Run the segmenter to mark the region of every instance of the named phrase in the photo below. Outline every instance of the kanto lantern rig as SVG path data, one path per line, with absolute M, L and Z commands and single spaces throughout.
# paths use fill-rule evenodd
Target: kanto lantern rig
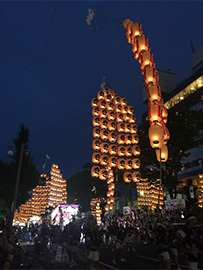
M 115 198 L 115 190 L 116 186 L 114 180 L 114 170 L 119 170 L 123 172 L 123 180 L 127 183 L 133 182 L 138 183 L 141 178 L 139 170 L 140 166 L 140 161 L 138 158 L 141 152 L 139 144 L 139 138 L 137 134 L 137 125 L 135 124 L 136 118 L 133 112 L 133 107 L 128 105 L 126 98 L 117 96 L 116 91 L 108 88 L 105 88 L 97 93 L 97 97 L 93 98 L 91 104 L 92 104 L 93 126 L 93 138 L 92 146 L 95 151 L 92 156 L 93 168 L 92 166 L 91 173 L 92 177 L 96 177 L 102 180 L 106 180 L 108 185 L 107 198 L 107 202 L 105 210 L 107 214 L 109 210 L 113 210 L 113 205 Z

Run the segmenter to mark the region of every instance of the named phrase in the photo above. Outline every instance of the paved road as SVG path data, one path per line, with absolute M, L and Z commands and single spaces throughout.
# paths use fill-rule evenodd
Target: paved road
M 125 269 L 133 269 L 140 270 L 149 269 L 147 270 L 154 269 L 159 269 L 159 263 L 157 255 L 155 246 L 141 244 L 137 246 L 135 251 L 127 252 L 125 258 L 127 262 L 121 262 L 119 259 L 116 264 L 112 263 L 113 259 L 113 255 L 112 251 L 110 247 L 104 247 L 101 249 L 100 262 L 100 269 L 106 270 L 110 269 L 114 270 Z M 40 258 L 37 257 L 34 252 L 34 245 L 29 245 L 29 243 L 21 243 L 28 252 L 28 256 L 29 262 L 33 265 L 34 269 L 70 269 L 68 262 L 61 261 L 61 256 L 62 248 L 63 247 L 59 246 L 55 262 L 51 263 L 48 257 Z M 85 269 L 85 253 L 84 255 L 85 249 L 84 244 L 80 244 L 80 246 L 76 263 L 78 264 L 73 269 Z M 180 254 L 180 259 L 181 269 L 187 269 L 187 268 L 181 255 Z M 201 261 L 199 269 L 203 269 L 203 261 Z M 175 265 L 172 263 L 172 269 L 176 269 Z

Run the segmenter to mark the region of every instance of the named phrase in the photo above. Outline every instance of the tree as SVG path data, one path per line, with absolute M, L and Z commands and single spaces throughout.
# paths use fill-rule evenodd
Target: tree
M 67 180 L 67 202 L 71 204 L 73 203 L 77 203 L 80 205 L 81 211 L 85 212 L 89 210 L 90 210 L 90 203 L 92 198 L 97 197 L 106 197 L 107 188 L 107 184 L 106 181 L 102 181 L 98 179 L 93 178 L 89 169 L 90 168 L 90 164 L 88 163 L 84 165 L 84 169 L 81 173 L 77 173 Z M 96 189 L 93 189 L 94 185 Z
M 189 150 L 193 148 L 198 146 L 197 141 L 201 135 L 201 131 L 203 124 L 202 112 L 194 111 L 191 110 L 189 111 L 183 108 L 179 109 L 172 108 L 168 110 L 168 118 L 167 127 L 170 133 L 170 138 L 167 144 L 168 148 L 169 155 L 167 163 L 162 163 L 163 175 L 162 180 L 163 184 L 167 189 L 171 197 L 172 198 L 176 197 L 177 191 L 177 187 L 179 183 L 178 172 L 180 172 L 183 165 L 184 159 L 190 155 Z M 141 173 L 143 178 L 147 178 L 152 181 L 156 181 L 160 174 L 160 165 L 156 158 L 155 150 L 151 148 L 149 140 L 148 135 L 149 122 L 145 119 L 144 119 L 138 130 L 139 130 L 140 146 L 142 150 L 140 158 L 141 160 Z
M 22 124 L 18 133 L 18 137 L 13 139 L 14 147 L 15 149 L 12 155 L 10 155 L 11 161 L 10 163 L 6 163 L 0 162 L 1 174 L 0 178 L 1 184 L 1 189 L 0 191 L 1 197 L 9 207 L 11 206 L 14 196 L 15 185 L 19 162 L 20 156 L 21 146 L 23 142 L 24 145 L 23 149 L 23 153 L 22 166 L 20 176 L 19 187 L 17 197 L 17 207 L 21 204 L 26 202 L 29 197 L 29 191 L 33 189 L 38 183 L 39 178 L 39 174 L 37 170 L 36 171 L 36 166 L 30 152 L 29 147 L 29 130 Z

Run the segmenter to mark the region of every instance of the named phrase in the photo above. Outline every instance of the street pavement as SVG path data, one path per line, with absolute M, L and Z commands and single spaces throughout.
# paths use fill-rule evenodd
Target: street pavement
M 124 262 L 122 262 L 118 259 L 114 265 L 113 262 L 113 254 L 112 250 L 109 246 L 105 247 L 102 247 L 100 257 L 100 264 L 99 269 L 107 270 L 108 269 L 114 270 L 125 269 L 125 270 L 132 269 L 142 270 L 147 269 L 159 269 L 159 261 L 156 252 L 156 247 L 152 245 L 139 244 L 135 247 L 135 251 L 126 252 L 125 259 L 127 260 Z M 50 262 L 50 258 L 47 256 L 41 257 L 41 258 L 36 255 L 34 251 L 34 244 L 30 245 L 29 242 L 20 243 L 23 247 L 28 253 L 28 260 L 33 267 L 33 269 L 71 269 L 68 263 L 68 258 L 66 262 L 61 260 L 62 254 L 62 248 L 63 247 L 59 246 L 54 263 Z M 82 242 L 79 247 L 78 254 L 76 260 L 77 265 L 72 268 L 76 269 L 85 269 L 85 264 L 86 260 L 85 255 L 85 246 Z M 180 256 L 180 266 L 182 270 L 188 269 L 185 264 L 181 254 Z M 199 268 L 200 270 L 203 269 L 203 261 L 201 261 Z M 172 269 L 177 269 L 173 263 L 172 264 Z

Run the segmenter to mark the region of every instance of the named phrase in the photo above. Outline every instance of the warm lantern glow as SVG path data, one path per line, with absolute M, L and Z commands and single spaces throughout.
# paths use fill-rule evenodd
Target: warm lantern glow
M 117 153 L 117 145 L 110 145 L 109 147 L 109 151 L 110 155 L 116 155 Z
M 150 139 L 150 143 L 153 149 L 154 148 L 161 148 L 164 142 L 164 140 L 163 127 L 157 124 L 150 126 L 148 133 Z
M 120 169 L 125 169 L 125 159 L 118 159 L 117 162 L 117 168 Z
M 108 173 L 106 169 L 101 169 L 99 173 L 99 176 L 100 180 L 106 180 L 107 179 Z
M 151 104 L 153 105 L 149 106 L 149 118 L 151 122 L 156 123 L 161 122 L 162 120 L 162 107 L 160 105 L 156 104 Z
M 163 144 L 161 148 L 156 150 L 156 156 L 158 161 L 161 162 L 159 161 L 163 162 L 166 162 L 168 158 L 168 149 L 167 145 Z
M 130 183 L 132 180 L 132 173 L 128 172 L 125 172 L 123 176 L 123 178 L 126 183 Z
M 133 159 L 132 161 L 132 165 L 133 169 L 139 169 L 140 168 L 140 164 L 141 164 L 139 159 Z
M 100 148 L 101 152 L 104 153 L 108 153 L 108 147 L 109 147 L 108 143 L 104 142 L 105 143 L 101 143 Z
M 95 127 L 93 130 L 93 135 L 95 138 L 99 138 L 100 136 L 101 129 L 99 127 Z
M 153 103 L 154 101 L 154 104 L 160 104 L 158 103 L 157 103 L 158 101 L 159 103 L 162 98 L 161 95 L 161 91 L 159 86 L 153 85 L 151 85 L 148 89 L 148 97 L 149 101 Z
M 125 148 L 122 144 L 121 146 L 118 146 L 117 149 L 117 154 L 120 156 L 125 156 Z
M 101 154 L 99 153 L 93 153 L 92 158 L 92 162 L 97 164 L 100 163 Z
M 151 85 L 158 85 L 159 79 L 158 70 L 157 72 L 156 68 L 152 67 L 146 67 L 144 71 L 145 83 L 147 86 L 148 88 Z
M 92 143 L 92 145 L 93 149 L 97 151 L 100 150 L 101 141 L 98 139 L 94 139 Z

